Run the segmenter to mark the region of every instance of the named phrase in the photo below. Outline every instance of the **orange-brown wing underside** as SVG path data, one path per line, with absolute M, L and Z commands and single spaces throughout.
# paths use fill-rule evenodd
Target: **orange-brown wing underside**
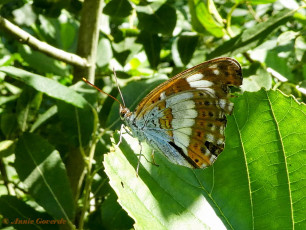
M 165 91 L 165 96 L 169 96 L 176 93 L 192 89 L 185 81 L 186 78 L 192 75 L 199 73 L 203 74 L 205 76 L 204 80 L 210 81 L 214 83 L 213 89 L 215 89 L 216 93 L 216 97 L 221 98 L 227 98 L 227 85 L 240 86 L 242 83 L 242 78 L 241 65 L 234 59 L 225 57 L 211 60 L 200 64 L 184 71 L 178 74 L 167 81 L 161 84 L 151 91 L 139 104 L 135 110 L 136 114 L 141 114 L 141 111 L 152 104 L 156 103 L 160 98 L 160 94 Z

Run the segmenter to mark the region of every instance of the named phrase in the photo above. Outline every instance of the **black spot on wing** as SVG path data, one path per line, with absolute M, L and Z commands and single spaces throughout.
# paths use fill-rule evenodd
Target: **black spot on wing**
M 216 156 L 217 156 L 222 152 L 224 144 L 218 145 L 208 141 L 204 141 L 206 142 L 204 143 L 207 148 L 211 153 L 212 154 Z
M 180 153 L 189 164 L 195 168 L 199 168 L 199 167 L 190 157 L 186 156 L 182 149 L 173 142 L 167 142 Z

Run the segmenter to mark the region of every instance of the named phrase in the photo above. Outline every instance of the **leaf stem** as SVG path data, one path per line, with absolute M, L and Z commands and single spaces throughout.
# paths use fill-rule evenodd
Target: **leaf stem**
M 231 19 L 233 11 L 237 8 L 240 3 L 237 2 L 231 9 L 227 15 L 227 24 L 226 29 L 230 37 L 233 37 L 234 35 L 233 31 L 231 29 Z
M 87 173 L 85 181 L 84 193 L 83 202 L 83 206 L 82 211 L 80 217 L 79 225 L 79 229 L 83 229 L 85 216 L 88 209 L 90 198 L 91 186 L 93 179 L 93 178 L 96 173 L 96 171 L 92 172 L 92 168 L 96 146 L 99 139 L 99 135 L 97 135 L 99 121 L 97 112 L 92 106 L 93 117 L 94 115 L 94 121 L 92 144 L 89 151 L 89 156 L 88 154 L 87 160 L 85 160 L 86 169 Z

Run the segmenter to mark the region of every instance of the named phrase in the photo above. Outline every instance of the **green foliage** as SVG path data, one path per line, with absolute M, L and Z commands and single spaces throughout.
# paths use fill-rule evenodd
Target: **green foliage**
M 171 35 L 176 24 L 176 13 L 175 9 L 167 4 L 160 6 L 153 14 L 149 14 L 141 12 L 137 12 L 137 14 L 139 22 L 138 26 L 139 28 L 147 33 L 154 33 L 154 34 L 158 33 L 165 34 L 165 35 L 169 34 Z
M 0 208 L 1 214 L 6 217 L 2 220 L 2 224 L 6 224 L 8 220 L 13 220 L 17 217 L 20 219 L 25 219 L 38 220 L 38 222 L 41 220 L 52 220 L 52 216 L 45 214 L 47 213 L 42 213 L 36 210 L 32 207 L 16 197 L 7 195 L 4 195 L 0 197 Z M 25 224 L 23 225 L 13 222 L 12 226 L 15 227 L 12 229 L 17 229 L 23 230 L 21 229 L 30 230 L 37 227 L 37 229 L 41 228 L 41 225 L 35 221 L 33 221 L 33 224 Z M 46 225 L 42 228 L 45 229 L 55 230 L 59 229 L 58 226 L 54 225 Z
M 74 208 L 72 195 L 68 180 L 63 163 L 58 152 L 48 142 L 37 135 L 24 133 L 24 135 L 20 137 L 17 143 L 15 154 L 16 159 L 14 165 L 20 179 L 38 204 L 39 204 L 49 213 L 56 218 L 72 219 L 74 216 Z
M 258 229 L 306 229 L 305 177 L 306 151 L 305 142 L 306 46 L 305 33 L 306 29 L 305 2 L 265 0 L 244 1 L 198 0 L 173 1 L 167 0 L 154 1 L 140 0 L 107 0 L 103 4 L 97 51 L 95 84 L 111 95 L 121 100 L 113 75 L 114 68 L 127 107 L 133 111 L 141 99 L 162 82 L 187 68 L 218 56 L 229 56 L 237 59 L 243 67 L 243 85 L 238 89 L 233 89 L 234 113 L 228 116 L 226 132 L 226 147 L 213 166 L 202 170 L 194 170 L 171 164 L 161 153 L 155 153 L 155 160 L 159 167 L 151 164 L 151 148 L 142 142 L 142 152 L 146 158 L 142 157 L 138 177 L 135 170 L 138 162 L 139 142 L 127 134 L 123 134 L 123 142 L 117 147 L 120 135 L 114 130 L 120 130 L 119 105 L 112 98 L 98 92 L 83 82 L 75 82 L 76 68 L 34 49 L 23 39 L 24 44 L 3 29 L 2 17 L 0 20 L 0 178 L 0 228 L 29 229 L 131 229 Z M 0 15 L 42 41 L 65 51 L 78 54 L 82 44 L 77 44 L 81 17 L 89 18 L 98 17 L 89 10 L 81 13 L 82 6 L 89 1 L 34 0 L 30 1 L 0 1 Z M 35 220 L 60 220 L 62 217 L 66 224 L 38 224 Z M 34 220 L 35 224 L 11 224 L 17 218 L 24 220 Z
M 204 33 L 207 31 L 214 35 L 216 37 L 222 37 L 224 34 L 223 26 L 224 26 L 222 22 L 217 22 L 214 18 L 213 12 L 212 11 L 208 9 L 208 2 L 213 5 L 213 1 L 189 0 L 189 5 L 192 25 L 195 30 L 200 33 Z
M 67 87 L 64 86 L 56 81 L 34 74 L 25 71 L 20 69 L 7 66 L 9 67 L 0 67 L 0 71 L 7 74 L 8 76 L 12 77 L 41 92 L 53 98 L 64 101 L 69 104 L 73 105 L 80 108 L 84 108 L 88 106 L 88 103 L 83 97 Z
M 222 56 L 235 55 L 238 53 L 242 53 L 260 45 L 273 30 L 286 23 L 292 15 L 292 12 L 289 10 L 284 10 L 275 15 L 265 22 L 259 23 L 257 25 L 245 30 L 241 33 L 233 38 L 225 42 L 208 55 L 209 58 L 213 58 L 218 56 Z

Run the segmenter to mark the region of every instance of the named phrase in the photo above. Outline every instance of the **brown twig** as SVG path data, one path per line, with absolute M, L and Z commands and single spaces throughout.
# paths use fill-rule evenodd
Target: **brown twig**
M 46 43 L 39 40 L 20 28 L 12 23 L 6 19 L 0 16 L 0 29 L 2 29 L 6 31 L 14 36 L 21 42 L 28 45 L 34 49 L 35 49 L 49 56 L 57 59 L 72 65 L 77 66 L 84 67 L 88 67 L 89 65 L 86 59 L 74 54 L 66 52 L 60 49 L 54 47 Z

